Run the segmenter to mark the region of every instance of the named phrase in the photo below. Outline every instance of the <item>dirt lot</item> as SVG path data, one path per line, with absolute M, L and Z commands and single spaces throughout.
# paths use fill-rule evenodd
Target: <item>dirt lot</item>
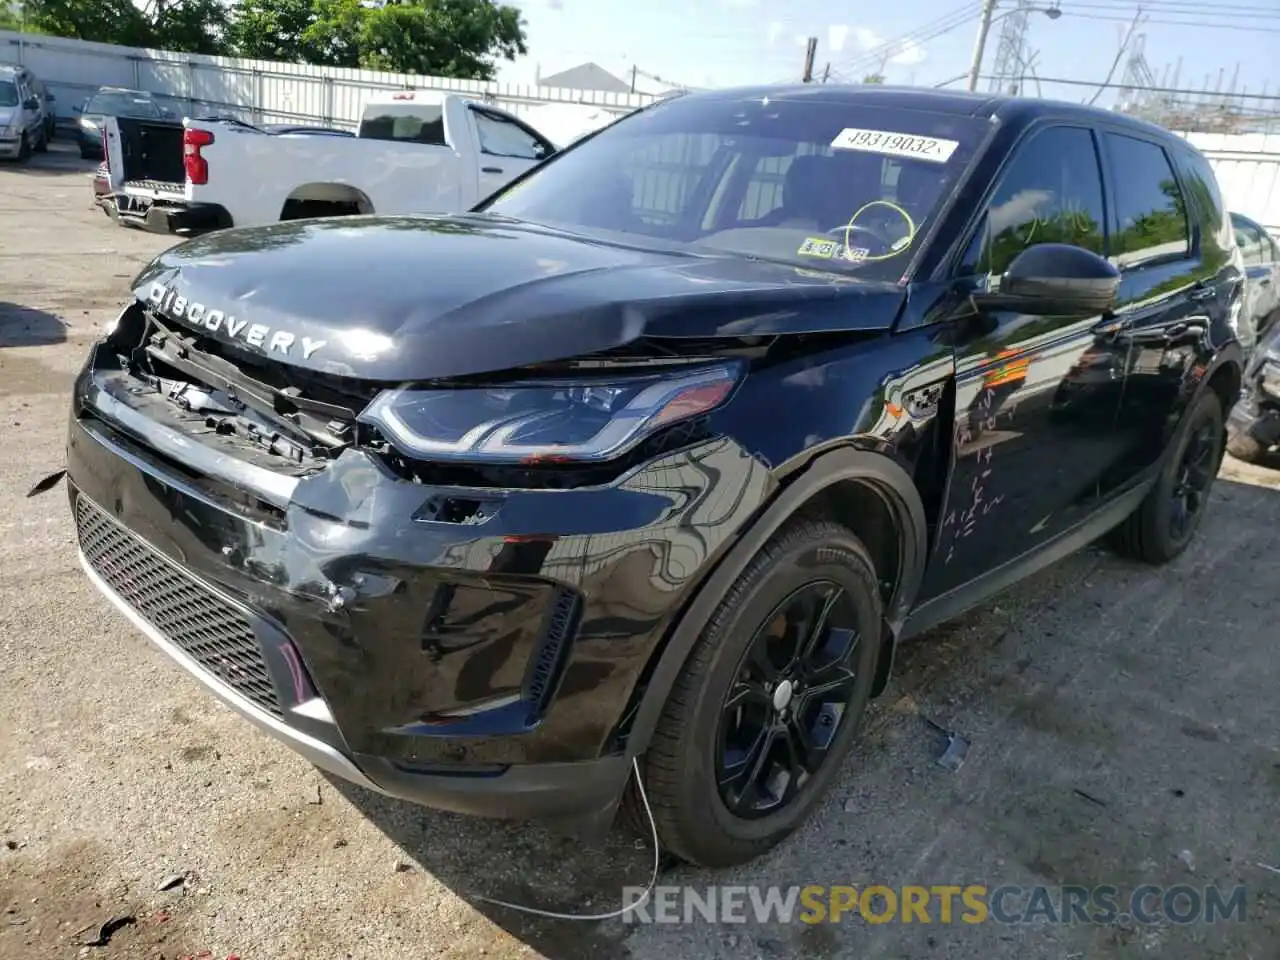
M 26 168 L 0 167 L 0 497 L 0 896 L 0 958 L 212 958 L 567 957 L 697 958 L 726 957 L 1176 958 L 1258 960 L 1280 956 L 1280 725 L 1275 560 L 1280 528 L 1280 474 L 1228 462 L 1200 538 L 1179 562 L 1159 572 L 1089 549 L 912 647 L 828 802 L 800 836 L 763 862 L 718 876 L 680 867 L 663 876 L 671 884 L 1015 884 L 1247 886 L 1246 922 L 1082 925 L 922 923 L 648 925 L 533 920 L 475 900 L 477 892 L 565 911 L 598 912 L 617 907 L 620 887 L 647 881 L 648 853 L 620 833 L 596 848 L 534 828 L 443 816 L 332 783 L 216 703 L 144 640 L 92 590 L 78 567 L 64 493 L 24 499 L 30 484 L 61 465 L 67 390 L 90 337 L 117 309 L 132 274 L 169 240 L 116 227 L 90 205 L 89 165 L 59 150 Z M 939 738 L 927 719 L 972 740 L 968 760 L 955 773 L 936 763 Z M 133 916 L 104 946 L 85 947 L 106 920 Z M 180 888 L 156 891 L 173 874 L 187 875 Z

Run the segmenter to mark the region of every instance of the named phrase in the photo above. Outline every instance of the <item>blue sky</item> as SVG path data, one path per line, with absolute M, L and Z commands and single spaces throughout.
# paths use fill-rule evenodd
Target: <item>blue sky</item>
M 882 54 L 868 53 L 879 44 L 908 35 L 916 37 L 892 48 L 883 69 L 890 83 L 936 84 L 966 73 L 975 41 L 980 0 L 642 0 L 514 0 L 526 18 L 530 54 L 516 63 L 502 65 L 499 76 L 503 81 L 532 83 L 539 69 L 545 76 L 590 60 L 627 79 L 632 68 L 693 87 L 800 79 L 806 36 L 818 36 L 817 71 L 829 61 L 836 76 L 853 81 L 879 69 Z M 1157 81 L 1183 57 L 1180 87 L 1203 88 L 1208 73 L 1216 84 L 1219 70 L 1225 71 L 1224 90 L 1240 62 L 1238 88 L 1280 94 L 1280 0 L 1142 0 L 1146 58 Z M 1055 20 L 1032 13 L 1028 38 L 1038 76 L 1101 82 L 1106 76 L 1140 0 L 1034 0 L 1039 6 L 1060 5 L 1063 15 Z M 1077 100 L 1092 94 L 1092 89 L 1042 82 L 1043 96 Z M 994 65 L 1000 23 L 994 24 L 983 71 Z M 1000 0 L 996 15 L 1014 7 L 1016 0 Z M 641 77 L 637 89 L 651 92 L 655 85 Z M 1113 78 L 1119 81 L 1125 67 L 1122 60 Z

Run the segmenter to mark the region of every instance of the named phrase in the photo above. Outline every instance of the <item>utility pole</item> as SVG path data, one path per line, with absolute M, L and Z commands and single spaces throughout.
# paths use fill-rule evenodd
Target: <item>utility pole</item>
M 976 91 L 986 42 L 990 29 L 997 0 L 983 0 L 980 24 L 968 78 L 968 91 Z
M 823 77 L 821 82 L 825 84 L 829 79 L 831 67 L 829 62 L 827 62 L 824 71 Z
M 633 64 L 631 75 L 631 91 L 632 95 L 636 92 L 637 74 L 638 69 L 636 64 Z
M 818 39 L 815 37 L 809 37 L 807 43 L 802 83 L 811 83 L 813 79 L 814 64 Z

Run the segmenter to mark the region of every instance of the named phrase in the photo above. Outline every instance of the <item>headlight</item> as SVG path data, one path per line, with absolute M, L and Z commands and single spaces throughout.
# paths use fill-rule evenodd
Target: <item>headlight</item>
M 709 412 L 729 398 L 742 369 L 729 363 L 711 367 L 642 376 L 526 382 L 503 386 L 446 389 L 394 389 L 379 395 L 357 419 L 374 426 L 403 454 L 417 458 L 496 463 L 525 463 L 544 461 L 599 462 L 622 455 L 661 427 Z
M 98 129 L 96 123 L 89 119 L 81 117 L 78 122 L 79 126 L 83 129 L 89 132 L 96 132 Z

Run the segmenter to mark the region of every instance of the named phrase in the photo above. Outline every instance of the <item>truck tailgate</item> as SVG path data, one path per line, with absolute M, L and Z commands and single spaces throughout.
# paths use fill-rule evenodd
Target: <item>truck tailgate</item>
M 114 125 L 119 143 L 108 145 L 117 148 L 109 152 L 112 189 L 182 195 L 185 190 L 185 175 L 183 163 L 183 124 L 179 121 L 126 118 L 114 118 Z

